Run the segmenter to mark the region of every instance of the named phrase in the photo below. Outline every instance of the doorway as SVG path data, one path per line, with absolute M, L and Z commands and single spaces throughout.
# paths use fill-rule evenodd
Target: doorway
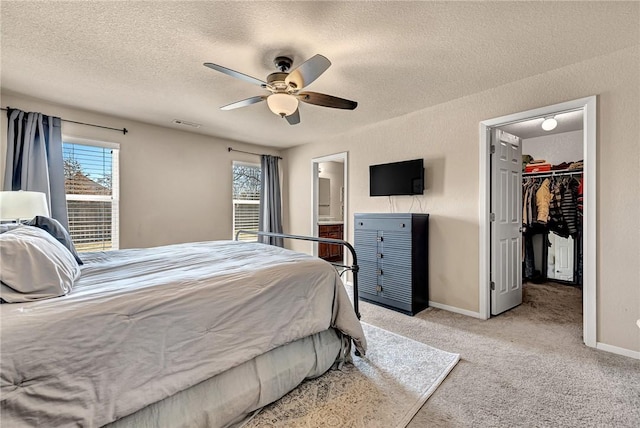
M 537 119 L 541 121 L 549 116 L 574 111 L 582 111 L 582 128 L 583 132 L 582 143 L 584 181 L 583 204 L 584 221 L 582 227 L 583 251 L 583 335 L 585 345 L 592 347 L 596 347 L 596 143 L 596 96 L 585 98 L 487 120 L 480 123 L 479 205 L 480 231 L 479 313 L 482 318 L 488 319 L 491 313 L 492 285 L 492 273 L 491 269 L 492 251 L 491 223 L 492 219 L 491 206 L 491 196 L 493 191 L 491 173 L 491 151 L 492 133 L 496 128 L 507 129 L 508 125 L 528 120 Z
M 311 204 L 312 208 L 311 225 L 312 236 L 321 236 L 338 239 L 347 240 L 348 232 L 348 152 L 342 152 L 312 159 L 312 193 Z M 342 253 L 342 247 L 334 245 L 313 244 L 313 255 L 322 257 L 330 261 L 336 261 L 344 263 L 347 255 Z

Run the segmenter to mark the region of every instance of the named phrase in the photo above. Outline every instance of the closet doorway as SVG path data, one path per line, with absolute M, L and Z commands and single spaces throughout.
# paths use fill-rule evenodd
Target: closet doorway
M 342 152 L 312 159 L 312 198 L 311 202 L 312 210 L 311 226 L 312 236 L 347 240 L 348 224 L 348 152 Z M 344 262 L 347 255 L 343 253 L 343 247 L 334 245 L 313 243 L 313 255 L 318 256 L 332 262 Z
M 524 147 L 524 155 L 530 148 L 528 141 L 540 136 L 538 130 L 545 119 L 557 117 L 559 132 L 573 120 L 573 127 L 566 128 L 566 138 L 579 138 L 575 161 L 582 161 L 583 201 L 579 233 L 574 233 L 582 242 L 582 263 L 578 271 L 577 264 L 568 269 L 569 253 L 578 256 L 578 245 L 551 236 L 558 251 L 557 257 L 545 253 L 538 257 L 538 266 L 525 266 L 524 276 L 531 276 L 534 272 L 544 277 L 569 282 L 581 281 L 583 297 L 583 335 L 585 344 L 592 347 L 596 346 L 596 187 L 596 96 L 585 98 L 484 121 L 480 125 L 480 276 L 479 280 L 480 316 L 485 319 L 517 305 L 522 301 L 522 274 L 523 236 L 515 225 L 523 223 L 522 179 L 529 174 L 522 172 L 522 160 L 519 154 Z M 506 154 L 513 166 L 518 163 L 518 168 L 505 169 L 500 166 L 500 160 Z M 568 177 L 575 176 L 575 171 L 568 171 L 571 163 L 567 162 L 567 171 L 563 171 Z M 537 174 L 544 174 L 549 166 L 545 165 L 538 168 Z M 549 179 L 562 174 L 548 171 Z M 525 234 L 527 245 L 531 245 L 531 235 Z M 550 273 L 547 260 L 555 260 Z M 502 229 L 507 229 L 507 235 L 495 234 Z M 525 233 L 529 213 L 525 211 Z M 508 218 L 511 224 L 507 225 L 501 218 Z M 569 134 L 581 130 L 581 135 Z M 572 245 L 575 251 L 569 251 L 568 245 Z M 571 178 L 553 178 L 567 181 Z M 582 278 L 571 277 L 578 273 Z M 549 157 L 553 159 L 554 154 L 550 152 Z M 546 239 L 546 233 L 539 238 Z M 497 151 L 497 157 L 491 150 Z M 573 170 L 580 165 L 573 165 Z

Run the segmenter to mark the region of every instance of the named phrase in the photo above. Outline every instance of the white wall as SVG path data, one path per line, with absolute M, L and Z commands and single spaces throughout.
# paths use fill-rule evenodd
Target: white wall
M 125 127 L 130 132 L 125 135 L 119 132 L 64 122 L 62 128 L 63 135 L 95 140 L 120 143 L 120 248 L 159 246 L 174 243 L 224 239 L 232 239 L 232 178 L 231 167 L 234 160 L 260 163 L 259 157 L 235 152 L 228 152 L 227 147 L 258 153 L 279 154 L 278 150 L 235 142 L 84 111 L 14 94 L 2 93 L 2 105 L 61 117 L 66 119 L 119 128 Z M 6 146 L 7 117 L 4 113 L 0 123 L 2 127 L 0 145 L 0 177 L 4 177 Z
M 284 155 L 288 159 L 289 177 L 289 203 L 297 207 L 289 213 L 289 232 L 308 235 L 311 213 L 308 195 L 311 159 L 340 151 L 349 151 L 349 217 L 358 212 L 408 211 L 414 201 L 412 210 L 430 212 L 430 300 L 472 312 L 479 311 L 478 279 L 479 273 L 479 123 L 484 120 L 593 95 L 598 95 L 597 168 L 598 172 L 597 267 L 597 342 L 640 352 L 640 334 L 635 323 L 640 317 L 640 231 L 637 224 L 640 213 L 640 200 L 634 196 L 640 186 L 640 120 L 640 48 L 636 46 L 529 78 L 394 119 L 318 144 L 304 145 L 287 150 Z M 426 189 L 423 197 L 394 197 L 391 208 L 386 198 L 368 197 L 368 165 L 421 157 L 425 159 Z M 353 228 L 347 232 L 353 243 Z M 307 249 L 302 243 L 296 248 Z
M 523 154 L 529 154 L 535 159 L 543 159 L 554 165 L 566 162 L 573 162 L 583 160 L 583 130 L 561 133 L 526 139 L 522 139 Z

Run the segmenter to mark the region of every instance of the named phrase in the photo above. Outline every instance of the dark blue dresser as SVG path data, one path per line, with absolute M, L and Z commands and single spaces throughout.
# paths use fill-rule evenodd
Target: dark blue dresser
M 360 299 L 412 315 L 428 307 L 428 214 L 396 213 L 356 213 L 355 218 L 355 249 L 357 254 L 359 267 L 359 293 Z

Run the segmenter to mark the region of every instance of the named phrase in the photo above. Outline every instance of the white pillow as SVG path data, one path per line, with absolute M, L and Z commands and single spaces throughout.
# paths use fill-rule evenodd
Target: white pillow
M 0 235 L 0 296 L 4 301 L 9 303 L 24 302 L 60 296 L 70 292 L 75 281 L 79 278 L 81 271 L 79 266 L 73 255 L 59 242 L 47 232 L 39 228 L 27 226 L 21 226 Z
M 0 234 L 3 233 L 8 232 L 6 231 L 12 230 L 20 226 L 20 223 L 0 223 Z

